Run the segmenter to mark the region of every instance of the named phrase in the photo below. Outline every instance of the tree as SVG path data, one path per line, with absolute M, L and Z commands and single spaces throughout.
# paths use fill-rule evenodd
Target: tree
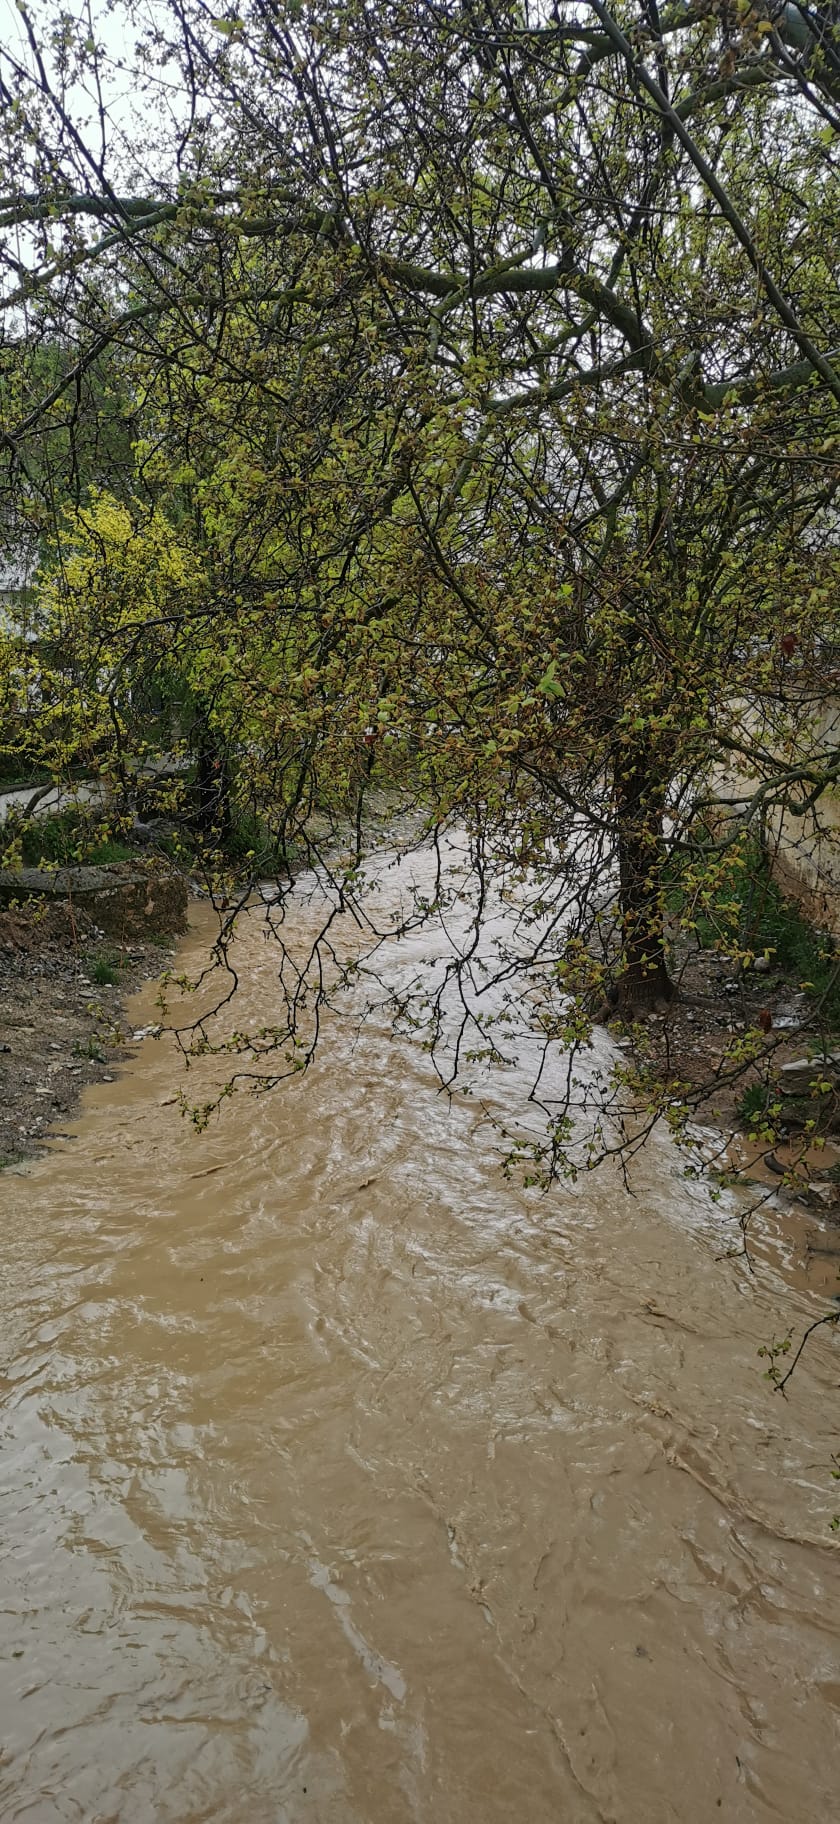
M 794 625 L 804 660 L 831 631 L 839 384 L 831 346 L 836 321 L 835 42 L 822 20 L 789 6 L 767 19 L 713 9 L 558 9 L 548 18 L 478 0 L 460 6 L 270 7 L 258 2 L 227 22 L 188 6 L 159 15 L 144 54 L 179 68 L 184 104 L 175 156 L 148 188 L 116 187 L 104 156 L 87 155 L 44 60 L 6 80 L 30 145 L 31 182 L 4 201 L 6 228 L 64 237 L 18 275 L 13 308 L 38 298 L 75 330 L 78 358 L 10 435 L 18 468 L 56 403 L 106 347 L 119 349 L 141 425 L 139 488 L 192 545 L 207 586 L 202 602 L 149 621 L 209 684 L 209 718 L 225 746 L 245 726 L 233 789 L 277 805 L 282 835 L 314 798 L 338 808 L 376 765 L 415 781 L 434 821 L 466 817 L 482 856 L 529 858 L 539 902 L 563 911 L 562 981 L 592 991 L 602 969 L 592 941 L 610 893 L 618 900 L 621 954 L 606 946 L 620 1007 L 630 1014 L 671 1000 L 664 913 L 669 872 L 678 860 L 689 905 L 728 836 L 696 822 L 716 767 L 733 758 L 754 777 L 753 809 L 823 790 L 836 775 L 837 753 L 796 747 L 791 706 L 779 688 L 778 643 Z M 73 47 L 79 71 L 105 68 L 97 45 Z M 115 615 L 122 651 L 134 655 L 141 629 Z

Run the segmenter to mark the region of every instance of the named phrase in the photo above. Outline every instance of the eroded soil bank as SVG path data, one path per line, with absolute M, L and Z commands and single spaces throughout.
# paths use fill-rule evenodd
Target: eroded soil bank
M 160 975 L 174 955 L 176 938 L 162 934 L 125 941 L 105 937 L 88 915 L 61 904 L 37 907 L 30 904 L 17 911 L 0 911 L 0 1167 L 12 1165 L 37 1152 L 49 1135 L 61 1131 L 75 1112 L 84 1086 L 110 1078 L 135 1028 L 125 1014 L 126 999 L 143 983 Z

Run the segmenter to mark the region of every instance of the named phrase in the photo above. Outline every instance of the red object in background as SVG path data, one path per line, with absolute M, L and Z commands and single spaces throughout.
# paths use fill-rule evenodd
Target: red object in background
M 759 1027 L 764 1033 L 768 1033 L 772 1028 L 773 1023 L 771 1012 L 766 1008 L 762 1008 L 757 1015 L 757 1023 Z
M 363 737 L 364 744 L 368 747 L 373 747 L 376 737 L 376 730 L 372 727 L 368 726 L 365 730 Z
M 790 659 L 797 648 L 798 643 L 797 636 L 791 632 L 782 636 L 780 643 L 780 649 L 785 659 Z

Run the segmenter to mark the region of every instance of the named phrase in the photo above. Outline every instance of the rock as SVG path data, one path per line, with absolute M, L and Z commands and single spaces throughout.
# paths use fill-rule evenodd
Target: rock
M 759 955 L 753 960 L 752 967 L 752 972 L 758 974 L 768 974 L 771 969 L 771 963 L 770 958 L 765 955 Z
M 837 1202 L 837 1192 L 834 1185 L 826 1183 L 812 1182 L 807 1187 L 808 1200 L 814 1207 L 826 1209 L 833 1209 Z
M 786 1062 L 780 1067 L 779 1076 L 781 1091 L 787 1095 L 809 1095 L 814 1082 L 821 1079 L 836 1083 L 840 1077 L 840 1054 L 833 1053 L 823 1057 L 804 1057 Z
M 803 1010 L 793 1011 L 788 1007 L 776 1008 L 773 1024 L 776 1031 L 795 1031 L 805 1024 L 805 1018 Z

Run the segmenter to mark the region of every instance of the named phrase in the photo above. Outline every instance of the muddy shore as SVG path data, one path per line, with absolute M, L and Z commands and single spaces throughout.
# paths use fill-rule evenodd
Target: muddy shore
M 0 880 L 0 1171 L 36 1155 L 74 1114 L 85 1085 L 110 1079 L 135 1034 L 124 1010 L 138 988 L 161 977 L 170 966 L 185 920 L 186 894 L 207 895 L 196 879 L 190 883 L 175 870 L 141 867 L 147 883 L 118 905 L 114 922 L 104 931 L 103 900 L 92 899 L 93 913 L 86 910 L 76 882 L 72 903 L 61 898 L 35 899 L 6 908 Z M 370 793 L 366 819 L 367 836 L 382 842 L 403 841 L 417 825 L 417 813 L 392 791 Z M 341 843 L 351 846 L 355 832 L 350 822 L 334 824 L 315 813 L 306 825 L 316 859 L 340 856 Z M 129 888 L 138 871 L 132 864 L 101 869 L 115 888 Z
M 111 1077 L 134 1031 L 125 1018 L 125 1003 L 139 987 L 168 968 L 177 941 L 176 937 L 121 943 L 103 937 L 92 924 L 58 904 L 35 912 L 28 908 L 0 914 L 0 1168 L 14 1166 L 41 1150 L 44 1141 L 61 1133 L 64 1123 L 73 1116 L 84 1086 Z

